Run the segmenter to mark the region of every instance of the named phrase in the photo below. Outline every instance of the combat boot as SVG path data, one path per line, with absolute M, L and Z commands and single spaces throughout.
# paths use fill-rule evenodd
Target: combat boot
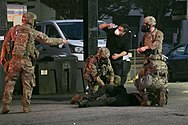
M 147 95 L 144 95 L 143 97 L 143 101 L 141 102 L 141 106 L 150 106 L 150 103 Z
M 29 106 L 23 106 L 23 112 L 26 113 L 31 112 L 31 107 Z
M 10 113 L 10 109 L 9 105 L 5 104 L 5 106 L 3 103 L 2 114 L 7 114 L 9 111 Z
M 70 102 L 71 104 L 75 104 L 80 101 L 82 100 L 82 96 L 78 94 L 76 94 L 71 100 Z
M 169 89 L 166 89 L 166 93 L 165 94 L 166 100 L 165 105 L 167 105 L 168 101 L 168 97 Z
M 160 92 L 160 93 L 159 106 L 163 107 L 166 103 L 166 97 L 165 92 Z

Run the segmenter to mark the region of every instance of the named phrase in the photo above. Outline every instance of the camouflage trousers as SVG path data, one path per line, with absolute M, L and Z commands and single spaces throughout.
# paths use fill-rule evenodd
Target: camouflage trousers
M 139 92 L 144 93 L 144 91 L 145 89 L 151 91 L 165 91 L 167 88 L 168 79 L 167 74 L 168 76 L 168 71 L 167 66 L 165 62 L 160 60 L 152 60 L 152 61 L 150 60 L 151 63 L 146 63 L 142 69 L 140 71 L 138 75 L 139 75 L 139 76 L 138 80 L 137 78 L 134 84 Z
M 2 100 L 4 105 L 8 105 L 10 104 L 12 100 L 12 96 L 14 89 L 15 84 L 17 79 L 20 77 L 21 77 L 23 89 L 22 103 L 23 107 L 25 107 L 30 106 L 31 98 L 33 89 L 36 85 L 35 81 L 34 66 L 32 66 L 32 62 L 31 62 L 30 58 L 25 58 L 27 57 L 20 58 L 14 57 L 10 60 L 8 70 L 6 73 L 5 81 L 5 85 L 4 94 Z

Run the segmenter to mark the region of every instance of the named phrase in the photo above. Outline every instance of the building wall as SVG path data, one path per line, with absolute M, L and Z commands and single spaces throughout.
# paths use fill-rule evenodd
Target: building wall
M 28 6 L 28 11 L 29 11 L 33 12 L 37 14 L 37 21 L 51 20 L 55 19 L 56 13 L 54 9 L 52 8 L 50 8 L 44 4 L 39 1 L 41 0 L 38 0 L 34 1 L 29 1 L 25 4 Z
M 7 21 L 9 22 L 13 22 L 13 26 L 18 25 L 16 24 L 21 24 L 21 20 L 23 13 L 27 12 L 27 6 L 26 5 L 14 4 L 7 4 Z
M 19 3 L 7 1 L 8 2 L 7 5 L 7 14 L 8 28 L 9 28 L 18 24 L 21 24 L 21 20 L 23 13 L 28 12 L 26 11 L 34 12 L 37 16 L 37 21 L 51 20 L 55 19 L 56 13 L 54 9 L 50 8 L 44 4 L 39 1 L 41 0 L 25 0 L 25 2 Z

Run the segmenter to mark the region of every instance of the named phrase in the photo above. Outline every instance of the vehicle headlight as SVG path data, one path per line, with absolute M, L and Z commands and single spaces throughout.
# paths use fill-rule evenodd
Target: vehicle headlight
M 69 45 L 71 52 L 72 53 L 83 53 L 83 47 L 77 46 Z
M 75 52 L 79 53 L 83 53 L 83 47 L 76 47 L 74 48 Z

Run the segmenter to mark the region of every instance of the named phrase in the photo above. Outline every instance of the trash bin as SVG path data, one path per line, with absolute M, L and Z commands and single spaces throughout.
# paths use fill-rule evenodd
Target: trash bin
M 55 65 L 54 61 L 50 61 L 48 62 L 42 62 L 36 65 L 35 71 L 36 79 L 36 86 L 33 91 L 33 94 L 45 95 L 50 94 L 55 94 L 57 93 L 56 90 L 57 92 L 56 81 L 57 83 L 56 78 Z
M 5 75 L 3 66 L 0 66 L 0 80 L 1 78 L 0 83 L 0 98 L 4 97 L 3 96 L 4 89 L 5 83 Z
M 68 56 L 70 57 L 62 58 L 54 58 L 55 66 L 56 64 L 57 84 L 57 93 L 59 94 L 76 92 L 77 73 L 77 66 L 78 58 L 75 56 Z
M 36 83 L 37 83 L 35 88 L 33 94 L 60 94 L 76 92 L 77 71 L 77 60 L 78 60 L 76 56 L 67 56 L 65 57 L 52 57 L 54 58 L 49 61 L 40 62 L 40 60 L 36 65 Z

